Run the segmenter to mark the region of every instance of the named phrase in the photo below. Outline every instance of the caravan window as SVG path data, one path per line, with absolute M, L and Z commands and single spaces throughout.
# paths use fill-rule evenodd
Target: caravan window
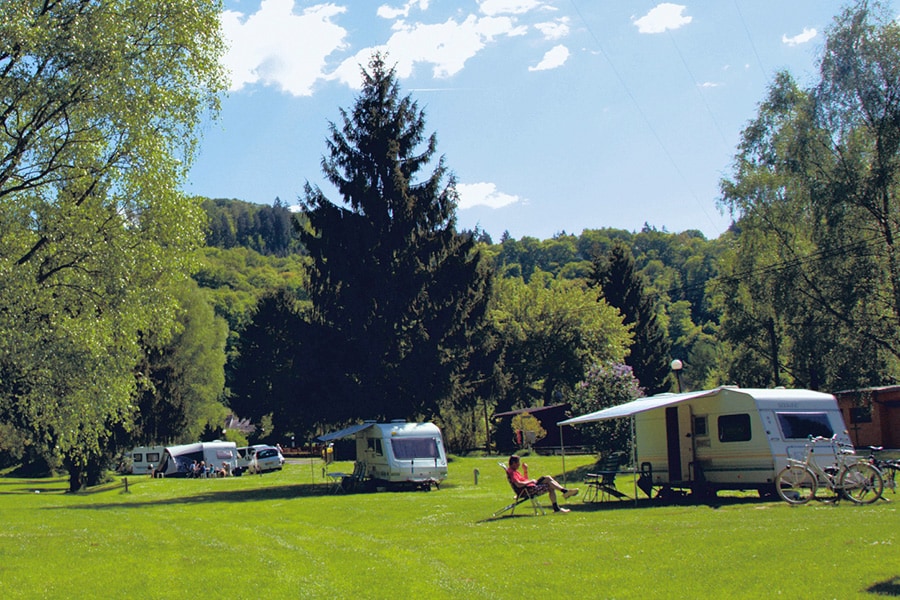
M 143 454 L 141 453 L 134 453 L 133 456 L 133 461 L 136 462 L 143 462 Z
M 705 437 L 709 435 L 708 431 L 707 422 L 707 416 L 695 416 L 693 423 L 694 431 L 694 435 L 698 437 Z
M 806 439 L 810 436 L 832 437 L 834 433 L 826 413 L 776 413 L 784 439 Z
M 146 458 L 147 462 L 157 463 L 160 459 L 160 453 L 154 452 L 150 452 L 152 453 L 147 453 Z M 135 460 L 140 461 L 139 457 Z
M 718 418 L 718 438 L 720 442 L 736 442 L 749 441 L 751 438 L 751 429 L 750 414 L 746 414 L 723 415 Z
M 382 452 L 381 439 L 377 438 L 368 438 L 368 449 L 373 452 L 377 456 L 382 456 L 383 454 Z
M 436 439 L 431 438 L 395 438 L 391 440 L 392 448 L 395 458 L 400 460 L 407 459 L 426 458 L 433 459 L 440 458 Z

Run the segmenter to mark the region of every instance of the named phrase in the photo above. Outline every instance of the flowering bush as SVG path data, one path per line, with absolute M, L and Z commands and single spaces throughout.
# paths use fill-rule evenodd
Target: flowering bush
M 625 403 L 643 396 L 644 392 L 629 366 L 619 363 L 602 363 L 591 366 L 584 380 L 577 384 L 569 400 L 573 415 L 582 415 Z M 603 455 L 617 451 L 628 451 L 630 456 L 631 427 L 629 419 L 616 419 L 595 423 L 591 423 L 578 426 L 586 441 L 593 449 Z

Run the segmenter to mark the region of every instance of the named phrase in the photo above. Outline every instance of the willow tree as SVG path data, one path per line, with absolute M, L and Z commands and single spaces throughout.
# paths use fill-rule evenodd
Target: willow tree
M 204 113 L 217 110 L 224 79 L 219 60 L 223 48 L 218 21 L 220 3 L 212 0 L 24 1 L 0 4 L 0 418 L 30 432 L 34 442 L 47 455 L 63 461 L 70 471 L 70 487 L 79 488 L 88 463 L 96 461 L 112 428 L 130 423 L 137 384 L 135 373 L 143 345 L 159 345 L 171 333 L 176 307 L 170 284 L 189 274 L 191 252 L 203 238 L 200 205 L 179 193 L 195 147 L 195 128 Z
M 401 96 L 394 71 L 376 54 L 362 73 L 363 85 L 352 111 L 341 110 L 342 126 L 333 123 L 322 170 L 341 196 L 341 204 L 330 201 L 319 188 L 307 184 L 305 198 L 310 226 L 301 237 L 313 261 L 309 289 L 314 321 L 330 328 L 340 341 L 342 382 L 334 382 L 333 418 L 402 417 L 432 416 L 440 403 L 452 399 L 469 399 L 466 366 L 473 352 L 472 337 L 482 321 L 488 297 L 489 280 L 471 235 L 457 232 L 455 213 L 458 200 L 455 185 L 442 157 L 436 158 L 436 135 L 426 136 L 424 114 L 409 96 Z
M 737 245 L 723 272 L 724 333 L 750 354 L 735 359 L 734 363 L 769 365 L 769 374 L 755 370 L 759 384 L 793 383 L 825 389 L 885 383 L 900 377 L 900 172 L 900 26 L 881 3 L 860 1 L 841 13 L 827 32 L 816 85 L 804 90 L 785 72 L 777 77 L 756 118 L 744 132 L 732 178 L 723 182 L 723 202 L 739 216 Z

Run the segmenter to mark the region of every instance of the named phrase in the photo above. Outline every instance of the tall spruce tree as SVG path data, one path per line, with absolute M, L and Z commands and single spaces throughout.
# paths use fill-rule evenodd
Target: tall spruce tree
M 622 313 L 625 325 L 633 325 L 634 340 L 625 363 L 631 367 L 642 388 L 650 395 L 668 390 L 667 378 L 670 372 L 669 362 L 670 344 L 665 332 L 658 322 L 654 304 L 650 296 L 646 294 L 642 277 L 636 270 L 635 263 L 631 250 L 621 242 L 616 242 L 606 255 L 594 259 L 591 280 L 600 287 L 604 299 Z
M 386 66 L 382 55 L 375 53 L 367 69 L 362 69 L 363 87 L 351 112 L 341 109 L 342 128 L 332 123 L 327 155 L 323 160 L 323 172 L 343 198 L 343 204 L 332 203 L 319 188 L 306 184 L 305 199 L 310 224 L 301 237 L 313 261 L 308 287 L 315 321 L 330 328 L 342 345 L 340 370 L 345 381 L 335 382 L 334 418 L 410 418 L 433 415 L 439 403 L 463 396 L 466 388 L 465 367 L 472 353 L 471 337 L 483 321 L 491 281 L 470 234 L 459 234 L 455 228 L 456 180 L 449 174 L 442 157 L 432 163 L 436 150 L 436 135 L 424 135 L 424 113 L 409 96 L 401 97 L 394 70 Z M 415 176 L 432 164 L 435 168 L 420 182 Z

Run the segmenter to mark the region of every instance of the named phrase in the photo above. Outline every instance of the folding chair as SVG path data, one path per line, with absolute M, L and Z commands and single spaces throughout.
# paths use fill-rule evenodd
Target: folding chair
M 583 499 L 584 502 L 605 501 L 615 497 L 620 500 L 630 499 L 627 495 L 621 492 L 616 488 L 615 480 L 618 469 L 622 461 L 623 453 L 617 452 L 608 455 L 601 466 L 601 470 L 593 473 L 586 474 L 585 479 L 587 490 Z
M 514 515 L 516 507 L 523 502 L 530 502 L 535 516 L 540 512 L 541 515 L 545 514 L 545 510 L 540 504 L 537 499 L 543 492 L 534 493 L 529 487 L 518 488 L 514 483 L 511 473 L 506 464 L 500 462 L 499 466 L 504 470 L 507 480 L 515 495 L 513 502 L 493 513 L 492 517 L 496 517 L 510 510 L 510 515 Z

